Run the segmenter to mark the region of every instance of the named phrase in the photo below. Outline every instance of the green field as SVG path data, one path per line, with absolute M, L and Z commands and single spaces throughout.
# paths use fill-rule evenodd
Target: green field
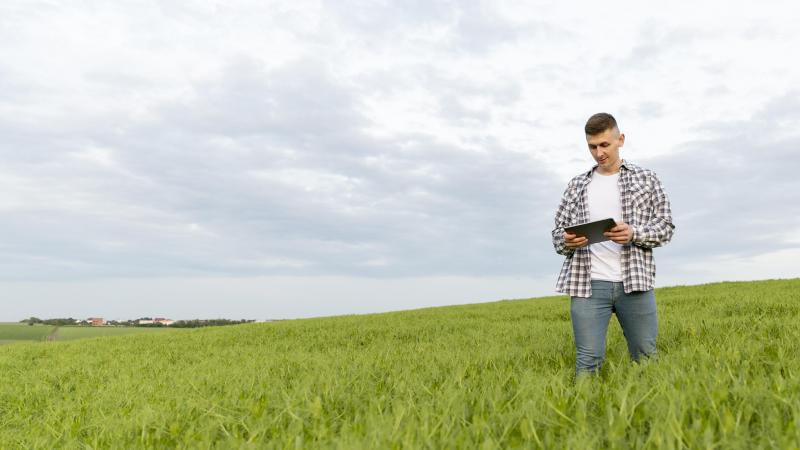
M 154 334 L 174 332 L 174 329 L 163 327 L 101 327 L 71 326 L 69 327 L 59 327 L 55 336 L 55 341 L 66 341 L 80 339 L 100 337 L 119 336 L 144 333 Z
M 32 326 L 22 323 L 0 323 L 0 344 L 16 343 L 30 341 L 63 341 L 99 337 L 125 335 L 143 333 L 159 333 L 175 331 L 169 328 L 157 327 L 99 327 L 77 326 L 63 326 L 59 327 L 37 324 Z
M 509 301 L 369 315 L 311 319 L 60 342 L 19 344 L 0 347 L 0 447 L 30 448 L 433 448 L 715 448 L 719 449 L 796 448 L 800 447 L 800 279 L 666 288 L 657 291 L 660 318 L 659 361 L 629 362 L 624 339 L 616 323 L 610 328 L 607 363 L 599 377 L 573 382 L 575 359 L 566 297 Z
M 48 325 L 38 325 L 30 326 L 20 323 L 0 323 L 0 344 L 7 343 L 11 343 L 21 341 L 44 341 L 56 327 Z

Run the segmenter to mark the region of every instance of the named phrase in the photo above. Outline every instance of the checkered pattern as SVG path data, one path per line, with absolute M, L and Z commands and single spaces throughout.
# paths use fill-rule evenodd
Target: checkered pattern
M 620 169 L 619 184 L 624 222 L 631 226 L 633 233 L 632 243 L 622 246 L 621 255 L 621 265 L 625 293 L 653 289 L 656 269 L 651 249 L 666 244 L 672 238 L 674 226 L 672 222 L 669 200 L 663 190 L 661 183 L 654 172 L 624 161 Z M 597 165 L 591 170 L 577 176 L 571 180 L 567 187 L 555 216 L 555 227 L 552 231 L 553 244 L 557 253 L 566 256 L 558 278 L 556 290 L 576 297 L 591 297 L 591 259 L 588 246 L 577 249 L 566 248 L 563 233 L 566 226 L 587 222 L 589 217 L 587 187 Z

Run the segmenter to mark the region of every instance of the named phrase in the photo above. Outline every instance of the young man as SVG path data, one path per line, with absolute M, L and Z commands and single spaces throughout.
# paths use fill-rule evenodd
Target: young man
M 624 333 L 630 354 L 634 361 L 656 355 L 657 317 L 654 290 L 655 266 L 651 249 L 665 244 L 672 238 L 673 228 L 669 201 L 656 174 L 619 158 L 619 151 L 626 140 L 612 115 L 598 112 L 589 119 L 584 128 L 590 153 L 597 163 L 590 171 L 578 175 L 569 182 L 556 214 L 552 238 L 556 252 L 566 256 L 558 278 L 556 290 L 571 295 L 571 317 L 576 348 L 576 369 L 578 375 L 595 372 L 600 369 L 605 356 L 606 333 L 611 315 L 615 313 Z M 611 240 L 589 245 L 587 238 L 564 232 L 566 226 L 612 217 L 618 224 L 604 235 Z

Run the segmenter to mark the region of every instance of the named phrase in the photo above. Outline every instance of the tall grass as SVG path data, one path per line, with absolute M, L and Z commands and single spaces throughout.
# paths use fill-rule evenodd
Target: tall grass
M 136 335 L 60 343 L 20 344 L 0 348 L 0 440 L 2 447 L 49 448 L 63 447 L 412 448 L 797 448 L 800 443 L 800 330 L 800 279 L 659 289 L 657 296 L 660 317 L 659 360 L 631 364 L 619 326 L 610 328 L 607 363 L 599 377 L 573 382 L 574 357 L 567 298 L 559 297 L 427 309 L 395 313 L 300 320 L 209 329 L 182 330 L 160 335 Z

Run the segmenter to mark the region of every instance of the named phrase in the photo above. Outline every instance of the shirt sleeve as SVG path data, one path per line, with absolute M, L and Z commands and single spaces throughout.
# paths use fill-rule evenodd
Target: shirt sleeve
M 675 227 L 672 222 L 670 203 L 668 198 L 659 179 L 653 174 L 654 187 L 653 200 L 653 214 L 649 221 L 642 225 L 636 226 L 632 226 L 633 235 L 632 240 L 633 245 L 645 248 L 652 248 L 661 246 L 669 242 L 673 235 L 673 231 Z
M 574 253 L 575 249 L 566 247 L 564 236 L 564 227 L 569 226 L 571 222 L 570 207 L 571 197 L 570 193 L 573 186 L 572 181 L 568 186 L 561 198 L 561 202 L 555 214 L 555 227 L 552 231 L 552 240 L 556 253 L 566 256 L 568 256 Z

